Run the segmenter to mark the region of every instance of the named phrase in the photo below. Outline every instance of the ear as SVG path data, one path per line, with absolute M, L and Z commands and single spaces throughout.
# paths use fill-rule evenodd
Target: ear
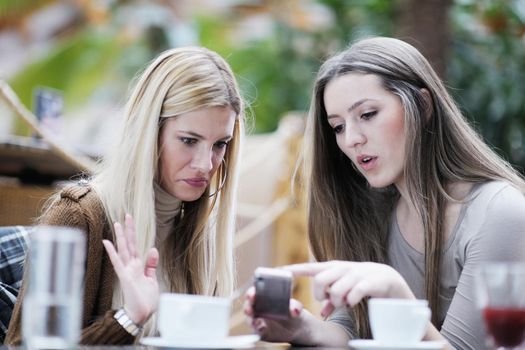
M 428 122 L 432 116 L 433 108 L 432 98 L 429 91 L 425 88 L 421 88 L 420 91 L 422 95 L 425 102 L 425 117 L 427 121 Z

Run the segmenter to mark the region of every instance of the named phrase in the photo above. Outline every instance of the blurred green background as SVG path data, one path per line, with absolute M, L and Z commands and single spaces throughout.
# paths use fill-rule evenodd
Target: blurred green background
M 227 59 L 237 76 L 254 120 L 253 133 L 273 132 L 277 127 L 280 117 L 291 111 L 304 111 L 308 109 L 312 82 L 322 60 L 355 39 L 367 35 L 395 36 L 407 40 L 422 50 L 434 65 L 467 116 L 490 144 L 522 171 L 525 166 L 525 0 L 347 0 L 188 1 L 34 0 L 0 0 L 0 33 L 17 32 L 32 50 L 27 58 L 5 71 L 0 57 L 0 78 L 7 80 L 26 106 L 31 108 L 33 89 L 38 86 L 51 87 L 63 91 L 66 118 L 93 104 L 122 104 L 125 100 L 129 82 L 157 53 L 169 47 L 185 45 L 202 45 L 217 51 Z M 12 132 L 21 135 L 29 133 L 24 125 L 16 123 Z M 0 56 L 15 49 L 0 46 Z M 45 23 L 54 23 L 55 28 L 46 31 Z M 53 12 L 63 14 L 53 19 Z

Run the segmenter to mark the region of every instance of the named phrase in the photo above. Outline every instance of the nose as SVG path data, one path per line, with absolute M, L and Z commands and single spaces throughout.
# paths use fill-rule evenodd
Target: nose
M 213 167 L 213 154 L 212 150 L 202 147 L 195 153 L 191 163 L 191 167 L 205 174 L 211 171 Z
M 356 125 L 348 125 L 345 129 L 345 139 L 344 137 L 346 147 L 354 148 L 363 144 L 366 142 L 366 138 L 362 131 L 360 127 Z

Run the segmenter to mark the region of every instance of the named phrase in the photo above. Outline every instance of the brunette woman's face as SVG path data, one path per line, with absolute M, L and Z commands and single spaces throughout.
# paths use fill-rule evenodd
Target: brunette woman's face
M 406 136 L 404 128 L 404 110 L 400 100 L 397 96 L 383 88 L 380 80 L 376 75 L 368 74 L 349 73 L 331 80 L 326 86 L 324 94 L 324 102 L 329 123 L 333 130 L 338 146 L 345 155 L 351 160 L 358 170 L 367 180 L 372 187 L 381 188 L 392 184 L 401 185 L 403 181 L 403 171 L 405 163 L 405 144 Z
M 183 201 L 195 201 L 201 197 L 209 185 L 211 179 L 221 164 L 229 143 L 233 136 L 236 113 L 229 107 L 214 107 L 201 109 L 170 118 L 166 122 L 161 132 L 160 139 L 159 183 L 164 190 Z

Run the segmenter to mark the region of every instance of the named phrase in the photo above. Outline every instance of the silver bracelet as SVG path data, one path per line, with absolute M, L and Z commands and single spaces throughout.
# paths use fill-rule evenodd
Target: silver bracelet
M 133 336 L 137 336 L 142 330 L 142 326 L 138 325 L 132 321 L 123 308 L 120 308 L 114 315 L 114 317 L 117 321 L 127 332 Z

